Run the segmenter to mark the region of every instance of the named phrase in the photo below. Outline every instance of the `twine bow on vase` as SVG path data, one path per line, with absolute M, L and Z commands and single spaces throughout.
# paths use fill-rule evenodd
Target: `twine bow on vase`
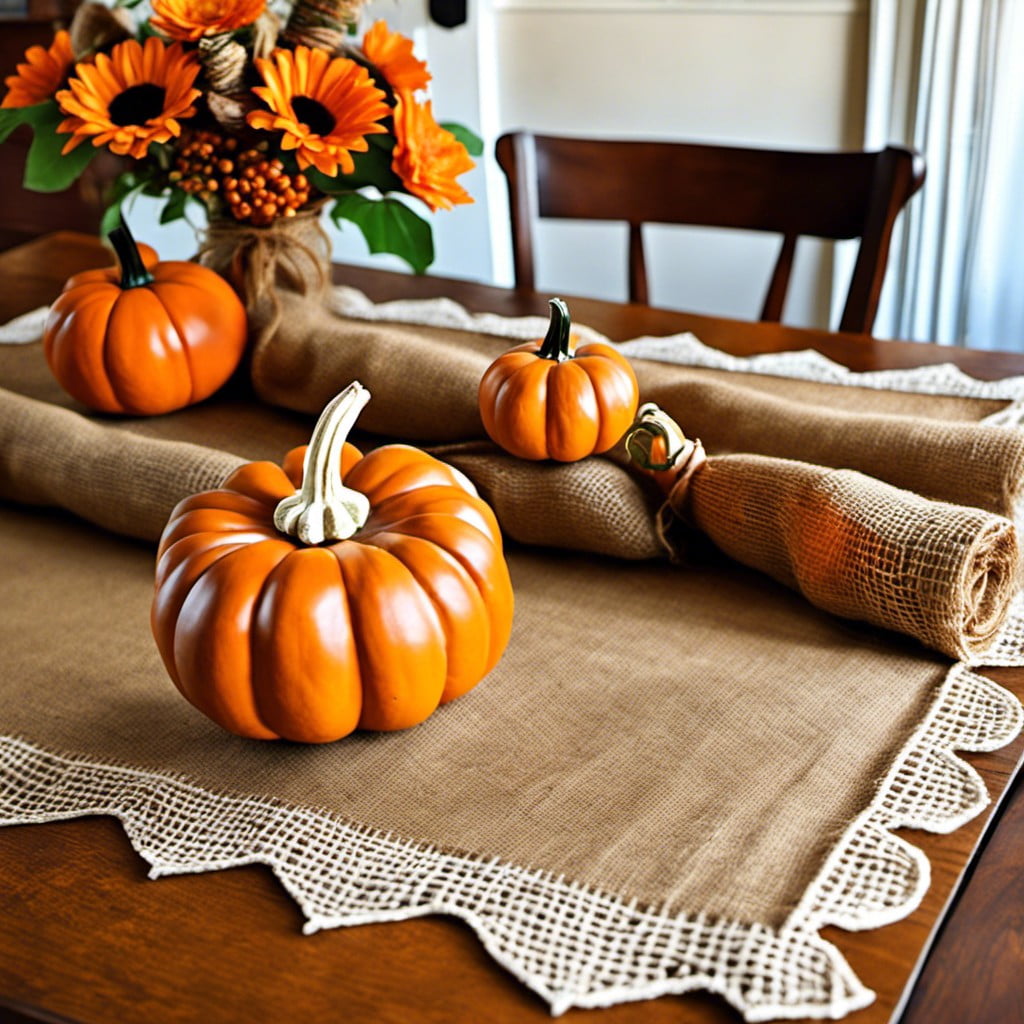
M 229 281 L 241 297 L 253 326 L 260 332 L 272 333 L 279 324 L 281 315 L 280 288 L 317 301 L 323 297 L 331 281 L 331 240 L 320 220 L 324 203 L 318 203 L 287 218 L 281 218 L 265 226 L 253 226 L 227 218 L 212 220 L 206 229 L 198 254 L 199 262 L 214 269 Z

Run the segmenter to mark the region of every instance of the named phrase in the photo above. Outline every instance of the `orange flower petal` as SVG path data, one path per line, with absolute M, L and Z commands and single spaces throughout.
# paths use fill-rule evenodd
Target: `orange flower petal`
M 195 114 L 193 102 L 201 93 L 193 84 L 200 70 L 195 56 L 183 52 L 179 43 L 167 46 L 156 37 L 149 37 L 143 46 L 133 39 L 116 44 L 109 57 L 99 53 L 93 65 L 77 64 L 68 89 L 57 94 L 58 105 L 67 116 L 57 130 L 73 134 L 63 149 L 67 152 L 85 138 L 92 137 L 94 145 L 107 145 L 113 153 L 144 159 L 150 143 L 167 141 L 181 132 L 179 120 Z M 159 86 L 163 93 L 159 110 L 137 109 L 137 119 L 124 124 L 113 122 L 110 108 L 117 98 L 144 84 Z M 121 106 L 119 121 L 125 119 L 127 113 Z
M 425 62 L 418 59 L 413 55 L 413 41 L 399 33 L 390 31 L 383 20 L 376 22 L 364 36 L 362 48 L 366 56 L 380 71 L 393 90 L 405 90 L 411 92 L 426 88 L 431 78 Z
M 355 166 L 349 151 L 365 151 L 368 147 L 365 136 L 387 130 L 379 122 L 391 114 L 382 91 L 374 86 L 366 69 L 346 58 L 332 56 L 328 51 L 299 46 L 294 51 L 276 50 L 269 60 L 257 60 L 256 65 L 266 84 L 253 88 L 254 93 L 267 104 L 271 111 L 253 111 L 248 116 L 248 123 L 255 128 L 282 132 L 280 143 L 283 150 L 294 150 L 300 168 L 314 166 L 329 176 L 353 171 Z M 296 115 L 293 103 L 299 97 L 318 104 L 334 123 L 326 133 L 314 131 Z
M 8 90 L 0 106 L 8 108 L 30 106 L 52 99 L 67 76 L 73 62 L 69 32 L 62 30 L 57 32 L 49 48 L 34 45 L 25 52 L 25 62 L 17 65 L 15 74 L 5 78 L 4 83 Z
M 152 0 L 151 24 L 170 38 L 185 41 L 196 41 L 204 36 L 233 31 L 255 22 L 265 8 L 265 0 L 221 0 L 214 2 L 207 0 Z
M 396 138 L 392 167 L 408 191 L 423 200 L 432 210 L 449 209 L 454 205 L 474 202 L 472 197 L 454 178 L 475 166 L 464 145 L 434 121 L 431 102 L 417 103 L 410 93 L 398 92 L 394 118 Z

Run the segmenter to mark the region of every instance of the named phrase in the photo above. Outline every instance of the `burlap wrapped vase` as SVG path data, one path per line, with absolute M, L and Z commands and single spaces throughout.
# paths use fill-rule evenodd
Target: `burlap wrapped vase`
M 287 293 L 313 308 L 322 304 L 331 280 L 331 241 L 320 220 L 325 202 L 321 201 L 288 217 L 281 217 L 266 226 L 251 226 L 228 217 L 213 219 L 203 233 L 197 259 L 220 274 L 233 286 L 245 305 L 249 320 L 251 339 L 255 345 L 270 338 L 281 323 L 283 313 L 282 294 Z

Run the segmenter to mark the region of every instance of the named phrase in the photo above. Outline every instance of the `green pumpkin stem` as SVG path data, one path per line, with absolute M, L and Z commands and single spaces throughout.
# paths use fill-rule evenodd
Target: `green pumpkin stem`
M 282 499 L 274 511 L 274 525 L 280 531 L 310 545 L 347 539 L 361 529 L 369 515 L 370 503 L 363 494 L 344 486 L 341 477 L 342 455 L 345 441 L 359 414 L 370 398 L 370 392 L 357 382 L 353 382 L 329 403 L 318 420 L 305 456 L 302 487 L 294 494 Z
M 571 358 L 569 350 L 571 321 L 569 311 L 565 302 L 559 298 L 553 298 L 548 302 L 551 308 L 549 326 L 541 347 L 538 353 L 539 357 L 561 362 Z
M 144 286 L 151 283 L 155 280 L 144 264 L 137 245 L 123 219 L 120 225 L 108 234 L 108 238 L 116 254 L 121 270 L 121 288 L 127 289 Z

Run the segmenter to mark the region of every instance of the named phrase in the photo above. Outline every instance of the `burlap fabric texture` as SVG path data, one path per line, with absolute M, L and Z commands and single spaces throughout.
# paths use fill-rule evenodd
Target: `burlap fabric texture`
M 859 472 L 928 498 L 980 508 L 1016 520 L 1024 488 L 1024 432 L 969 422 L 971 402 L 905 396 L 873 390 L 814 386 L 806 382 L 771 379 L 735 381 L 735 375 L 635 359 L 642 400 L 657 403 L 712 454 L 737 453 L 766 455 Z M 358 378 L 375 396 L 360 422 L 366 430 L 428 443 L 474 440 L 484 436 L 476 402 L 478 382 L 492 359 L 513 344 L 507 338 L 451 328 L 372 321 L 337 315 L 321 292 L 301 294 L 284 287 L 277 290 L 281 318 L 270 316 L 259 301 L 250 307 L 254 338 L 251 373 L 256 395 L 271 404 L 315 415 L 347 383 Z M 991 402 L 975 401 L 972 407 L 992 410 Z
M 788 460 L 736 455 L 712 457 L 672 503 L 684 520 L 704 533 L 727 555 L 794 588 L 825 611 L 902 632 L 954 658 L 971 657 L 989 645 L 1004 622 L 1018 584 L 1019 550 L 1011 521 L 979 509 L 931 501 L 852 471 L 836 471 Z M 120 425 L 98 423 L 66 410 L 0 390 L 0 495 L 28 503 L 61 506 L 109 530 L 156 541 L 174 504 L 193 492 L 215 488 L 243 460 L 237 455 L 194 444 L 143 437 Z M 507 536 L 523 543 L 636 559 L 683 554 L 690 541 L 686 533 L 658 534 L 657 498 L 650 483 L 607 458 L 566 465 L 524 463 L 482 442 L 438 448 L 438 454 L 468 474 L 495 510 Z M 55 447 L 53 437 L 68 439 Z
M 1003 624 L 1018 586 L 1019 551 L 1013 523 L 1024 483 L 1024 432 L 895 413 L 891 399 L 870 397 L 879 409 L 861 412 L 830 407 L 819 390 L 817 403 L 767 392 L 666 364 L 636 361 L 643 399 L 657 402 L 714 453 L 772 456 L 774 460 L 740 459 L 727 463 L 695 492 L 708 502 L 690 521 L 732 557 L 794 587 L 824 610 L 906 633 L 953 657 L 971 656 L 989 645 Z M 350 381 L 358 378 L 375 396 L 360 422 L 369 430 L 428 443 L 483 438 L 476 399 L 479 380 L 492 359 L 510 344 L 506 339 L 449 328 L 361 320 L 335 314 L 319 291 L 305 296 L 281 287 L 277 299 L 281 312 L 268 320 L 260 303 L 250 309 L 256 335 L 251 370 L 255 392 L 267 402 L 313 414 Z M 478 482 L 510 534 L 524 541 L 616 554 L 646 552 L 645 542 L 617 541 L 630 515 L 621 504 L 589 510 L 585 536 L 576 531 L 580 495 L 598 495 L 616 473 L 602 460 L 591 460 L 571 470 L 518 465 L 495 455 L 478 454 L 462 469 Z M 571 522 L 555 539 L 548 531 Z
M 754 1018 L 842 1014 L 871 998 L 816 930 L 828 922 L 863 928 L 885 922 L 917 905 L 928 869 L 888 828 L 910 824 L 947 831 L 979 811 L 985 799 L 973 775 L 949 751 L 1005 743 L 1020 724 L 1017 704 L 984 679 L 907 639 L 825 615 L 769 578 L 727 562 L 677 572 L 663 564 L 508 545 L 517 605 L 513 638 L 499 665 L 482 684 L 414 729 L 394 734 L 357 734 L 327 747 L 254 743 L 226 734 L 183 701 L 164 673 L 147 624 L 153 577 L 153 548 L 35 508 L 12 504 L 0 509 L 3 670 L 0 674 L 0 822 L 38 821 L 99 812 L 118 814 L 161 874 L 260 862 L 272 864 L 315 928 L 441 911 L 461 916 L 480 934 L 488 950 L 559 1009 L 707 986 Z M 89 478 L 60 460 L 85 419 L 105 436 L 67 454 L 88 466 L 92 456 L 122 445 L 121 471 L 106 481 L 133 501 L 133 478 L 190 486 L 199 479 L 145 471 L 140 461 L 190 458 L 202 446 L 244 457 L 280 457 L 312 423 L 224 396 L 180 413 L 141 422 L 59 415 L 35 403 L 67 404 L 52 387 L 38 345 L 0 354 L 0 377 L 37 400 L 1 418 L 0 453 L 21 433 L 18 471 L 0 471 L 9 498 L 66 502 Z M 539 480 L 574 470 L 517 465 Z M 51 459 L 23 435 L 44 430 Z M 658 502 L 641 489 L 647 518 Z M 463 466 L 485 452 L 462 448 Z M 212 475 L 220 467 L 199 452 Z
M 701 531 L 726 555 L 799 591 L 817 607 L 837 615 L 871 623 L 915 637 L 928 646 L 956 658 L 971 659 L 990 647 L 1005 623 L 1019 584 L 1020 548 L 1013 522 L 980 509 L 929 500 L 852 470 L 834 470 L 793 460 L 737 454 L 711 457 L 671 491 L 668 503 L 683 522 Z

